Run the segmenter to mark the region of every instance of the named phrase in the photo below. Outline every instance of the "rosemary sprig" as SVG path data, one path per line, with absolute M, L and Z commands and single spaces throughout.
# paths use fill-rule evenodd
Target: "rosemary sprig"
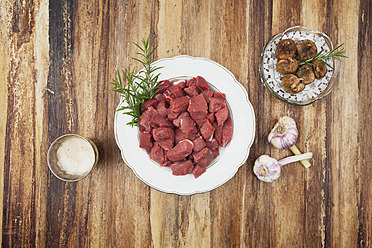
M 327 63 L 327 60 L 333 58 L 331 59 L 335 59 L 341 61 L 340 57 L 347 58 L 348 58 L 345 54 L 346 51 L 344 47 L 341 47 L 345 44 L 343 42 L 342 44 L 338 46 L 332 50 L 328 52 L 326 52 L 322 49 L 316 56 L 308 60 L 300 62 L 299 65 L 300 66 L 306 64 L 308 64 L 312 66 L 314 61 L 316 60 L 320 60 L 324 62 L 326 65 L 332 69 L 333 69 L 333 67 Z
M 113 88 L 109 90 L 121 94 L 123 102 L 127 104 L 121 107 L 116 111 L 123 111 L 123 114 L 126 114 L 132 117 L 131 121 L 126 124 L 131 126 L 131 127 L 139 125 L 140 117 L 142 115 L 141 106 L 145 101 L 154 97 L 156 93 L 155 90 L 159 87 L 158 80 L 160 73 L 156 74 L 155 72 L 161 68 L 150 64 L 156 59 L 154 53 L 158 46 L 153 46 L 149 41 L 150 35 L 146 40 L 142 38 L 142 46 L 134 43 L 140 50 L 137 54 L 139 58 L 131 58 L 139 63 L 145 68 L 138 72 L 137 76 L 135 73 L 135 68 L 127 73 L 123 69 L 121 74 L 125 77 L 126 84 L 124 85 L 119 71 L 117 69 L 118 77 L 108 84 L 113 84 Z

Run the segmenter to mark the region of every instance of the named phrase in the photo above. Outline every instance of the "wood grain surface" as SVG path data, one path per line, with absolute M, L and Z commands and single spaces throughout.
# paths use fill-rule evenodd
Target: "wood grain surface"
M 252 0 L 187 1 L 173 0 L 110 1 L 106 0 L 1 0 L 0 5 L 0 181 L 0 229 L 3 247 L 372 247 L 372 130 L 371 126 L 372 90 L 370 86 L 372 47 L 372 2 L 368 0 L 351 1 L 347 0 L 276 0 L 272 1 Z M 163 58 L 184 54 L 211 59 L 228 68 L 246 89 L 256 114 L 256 136 L 247 161 L 231 180 L 211 192 L 189 196 L 181 196 L 159 192 L 140 181 L 122 159 L 114 137 L 114 114 L 120 96 L 107 91 L 117 68 L 126 70 L 139 65 L 129 58 L 136 54 L 134 43 L 148 36 L 158 45 L 157 56 Z M 268 92 L 260 81 L 258 70 L 260 55 L 265 44 L 271 36 L 293 25 L 304 25 L 311 29 L 326 32 L 335 44 L 345 43 L 348 59 L 344 59 L 335 87 L 329 96 L 306 107 L 296 107 L 279 101 Z M 46 158 L 49 145 L 59 136 L 68 133 L 76 133 L 93 140 L 100 149 L 100 161 L 88 177 L 76 183 L 67 183 L 56 178 L 48 169 Z M 285 167 L 279 180 L 270 184 L 257 180 L 252 171 L 254 160 L 264 153 L 280 159 L 291 154 L 288 150 L 279 150 L 267 144 L 267 136 L 279 117 L 287 114 L 296 120 L 300 133 L 297 145 L 300 150 L 313 152 L 312 166 L 306 170 L 298 163 Z

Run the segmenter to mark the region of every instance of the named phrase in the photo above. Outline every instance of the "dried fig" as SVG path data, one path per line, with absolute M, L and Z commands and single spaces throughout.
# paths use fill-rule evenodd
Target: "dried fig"
M 306 86 L 307 85 L 311 83 L 314 82 L 315 78 L 314 71 L 313 73 L 313 69 L 310 65 L 306 64 L 300 67 L 297 72 L 296 75 L 298 78 L 302 79 L 302 84 L 303 82 Z
M 285 40 L 281 40 L 277 45 L 275 52 L 276 56 L 278 60 L 287 59 L 294 56 L 296 52 L 296 45 L 294 40 L 290 39 L 283 39 Z
M 300 40 L 302 41 L 298 41 L 296 44 L 297 53 L 296 54 L 298 59 L 302 61 L 304 61 L 312 58 L 316 56 L 317 54 L 317 49 L 316 45 L 313 41 L 309 40 Z
M 313 63 L 313 69 L 315 76 L 316 79 L 320 79 L 324 77 L 326 75 L 327 71 L 327 67 L 325 63 L 323 61 L 319 60 L 315 60 Z
M 284 90 L 291 94 L 295 94 L 301 92 L 305 87 L 305 85 L 300 81 L 303 81 L 293 74 L 286 74 L 282 79 L 282 83 Z
M 276 68 L 278 72 L 284 74 L 291 73 L 295 73 L 298 67 L 298 62 L 297 60 L 290 57 L 291 58 L 279 60 L 276 65 Z

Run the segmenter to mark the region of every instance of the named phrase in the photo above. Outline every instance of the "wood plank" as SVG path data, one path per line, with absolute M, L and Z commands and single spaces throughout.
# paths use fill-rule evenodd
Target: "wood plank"
M 77 204 L 82 207 L 86 202 L 91 203 L 86 209 L 81 209 L 81 215 L 87 219 L 85 224 L 81 223 L 81 229 L 86 225 L 90 228 L 84 240 L 92 245 L 105 246 L 135 246 L 149 244 L 150 240 L 144 234 L 149 232 L 149 204 L 144 203 L 149 201 L 149 187 L 142 183 L 122 161 L 114 139 L 113 133 L 107 130 L 113 130 L 113 122 L 106 122 L 114 119 L 114 110 L 119 100 L 119 96 L 112 93 L 107 93 L 109 86 L 106 82 L 110 81 L 112 77 L 116 77 L 116 68 L 127 70 L 131 66 L 139 67 L 138 63 L 133 63 L 129 57 L 135 56 L 135 47 L 132 42 L 140 43 L 141 37 L 146 38 L 147 34 L 136 32 L 134 27 L 143 26 L 139 31 L 149 29 L 148 23 L 157 17 L 148 7 L 152 2 L 138 4 L 134 2 L 124 5 L 119 5 L 105 1 L 95 1 L 93 6 L 89 3 L 85 3 L 75 6 L 74 15 L 74 26 L 76 27 L 74 35 L 74 75 L 78 78 L 86 78 L 76 87 L 78 94 L 82 97 L 77 102 L 79 117 L 79 132 L 89 137 L 93 137 L 103 152 L 101 160 L 91 177 L 90 181 L 85 180 L 80 184 L 83 191 L 87 184 L 91 189 L 78 196 Z M 77 29 L 85 24 L 90 28 L 84 29 Z M 93 118 L 96 122 L 85 122 Z M 104 185 L 95 182 L 106 182 Z M 152 4 L 153 8 L 157 8 L 156 4 Z M 118 182 L 111 185 L 111 181 Z M 105 240 L 98 237 L 105 236 Z M 144 11 L 147 7 L 148 11 Z
M 359 103 L 358 114 L 358 135 L 357 140 L 359 144 L 358 155 L 358 167 L 356 176 L 357 194 L 358 234 L 357 243 L 358 247 L 370 247 L 372 243 L 372 180 L 371 182 L 372 172 L 370 167 L 372 164 L 372 156 L 370 151 L 372 146 L 372 135 L 371 124 L 372 116 L 371 112 L 372 102 L 371 97 L 372 93 L 372 89 L 370 86 L 370 80 L 372 76 L 372 70 L 366 68 L 370 68 L 370 59 L 372 55 L 372 33 L 370 29 L 372 22 L 371 16 L 372 8 L 370 1 L 365 1 L 360 1 L 359 13 L 358 48 L 358 76 L 358 89 Z M 350 166 L 354 165 L 352 161 L 351 162 Z M 355 63 L 355 60 L 351 61 Z
M 304 209 L 304 192 L 305 184 L 304 175 L 306 171 L 302 165 L 298 162 L 281 168 L 281 175 L 277 182 L 272 183 L 271 188 L 271 229 L 280 231 L 271 232 L 271 246 L 278 247 L 289 246 L 304 247 L 304 239 L 303 235 L 304 231 L 305 207 Z M 273 35 L 277 33 L 282 32 L 289 27 L 301 24 L 302 18 L 302 1 L 282 1 L 273 1 L 273 10 L 272 25 Z M 283 115 L 287 115 L 293 118 L 296 122 L 299 134 L 296 144 L 300 151 L 304 151 L 305 144 L 304 133 L 304 120 L 303 113 L 304 109 L 293 105 L 283 103 L 276 100 L 272 104 L 271 116 L 268 117 L 272 120 L 270 129 L 274 126 L 278 119 Z M 287 150 L 280 150 L 270 145 L 271 156 L 280 159 L 293 154 Z
M 328 155 L 327 143 L 329 142 L 327 136 L 327 106 L 328 102 L 324 99 L 316 102 L 309 106 L 304 107 L 303 137 L 305 150 L 313 152 L 312 167 L 306 170 L 305 178 L 304 204 L 305 210 L 304 217 L 304 243 L 305 247 L 317 246 L 320 247 L 329 247 L 330 230 L 328 224 L 330 204 L 329 183 L 329 169 L 331 164 Z M 333 7 L 323 1 L 304 1 L 302 15 L 303 25 L 312 30 L 317 30 L 325 33 L 329 33 L 329 22 L 327 18 L 327 13 Z
M 3 85 L 7 88 L 7 106 L 7 114 L 2 116 L 6 118 L 6 131 L 4 169 L 3 167 L 4 182 L 2 230 L 2 246 L 34 246 L 36 238 L 35 210 L 36 192 L 36 186 L 35 175 L 37 170 L 35 149 L 36 143 L 35 131 L 36 119 L 35 92 L 36 76 L 34 50 L 35 48 L 35 21 L 37 2 L 35 5 L 27 1 L 20 2 L 16 1 L 7 1 L 8 8 L 2 8 L 8 18 L 5 22 L 4 29 L 1 30 L 7 40 L 5 48 L 9 49 L 9 57 L 5 57 L 4 60 L 9 62 L 5 64 L 7 72 L 5 74 L 7 84 Z M 1 92 L 4 93 L 4 87 Z
M 0 16 L 3 18 L 0 18 L 0 43 L 3 44 L 0 48 L 0 81 L 5 83 L 0 83 L 0 106 L 3 106 L 0 109 L 0 209 L 3 209 L 4 179 L 5 155 L 6 130 L 7 118 L 8 91 L 8 82 L 10 63 L 11 59 L 10 52 L 10 45 L 9 41 L 11 16 L 10 5 L 8 1 L 0 1 Z M 0 215 L 0 235 L 2 238 L 3 226 L 3 210 Z
M 48 123 L 46 107 L 47 105 L 47 94 L 49 94 L 47 87 L 48 74 L 49 70 L 49 27 L 48 21 L 49 13 L 49 0 L 43 0 L 34 6 L 36 10 L 35 21 L 35 44 L 34 49 L 36 77 L 35 92 L 36 115 L 35 132 L 35 164 L 36 170 L 35 174 L 36 188 L 36 197 L 35 201 L 36 215 L 36 246 L 41 247 L 46 246 L 45 240 L 46 232 L 46 225 L 47 217 L 46 213 L 47 191 L 46 185 L 47 183 L 48 167 L 46 159 L 47 155 L 49 141 L 48 134 Z
M 247 48 L 247 5 L 246 1 L 215 1 L 211 2 L 210 19 L 212 24 L 210 34 L 211 43 L 210 58 L 224 66 L 233 73 L 238 81 L 247 87 L 247 63 L 248 59 Z M 210 206 L 211 224 L 211 245 L 217 247 L 236 247 L 242 244 L 242 237 L 244 230 L 242 215 L 245 210 L 244 205 L 244 200 L 246 184 L 245 179 L 247 175 L 245 163 L 238 171 L 236 175 L 225 184 L 211 192 Z
M 0 50 L 2 62 L 1 63 L 1 77 L 5 77 L 2 81 L 7 82 L 11 78 L 16 79 L 11 75 L 23 70 L 25 66 L 29 63 L 31 68 L 34 66 L 33 70 L 35 90 L 35 96 L 31 100 L 35 100 L 35 113 L 36 117 L 35 122 L 35 146 L 34 144 L 35 159 L 34 163 L 35 169 L 35 175 L 33 179 L 35 182 L 35 195 L 40 196 L 41 178 L 45 178 L 46 173 L 48 169 L 45 163 L 41 164 L 41 157 L 46 157 L 47 146 L 41 144 L 41 139 L 46 140 L 47 136 L 43 135 L 43 117 L 45 96 L 45 92 L 48 64 L 48 42 L 47 35 L 48 29 L 45 29 L 45 25 L 48 11 L 46 1 L 41 1 L 40 4 L 34 4 L 34 13 L 35 25 L 32 30 L 27 50 L 21 49 L 11 55 L 10 51 L 13 43 L 17 43 L 17 39 L 11 39 L 13 29 L 11 29 L 11 21 L 14 17 L 12 7 L 13 3 L 7 2 L 0 2 L 6 6 L 0 6 L 1 16 L 7 18 L 1 18 L 1 27 L 5 28 L 0 32 L 2 35 L 1 39 L 6 46 L 1 46 Z M 43 228 L 43 221 L 45 205 L 39 197 L 35 197 L 35 213 L 28 213 L 31 215 L 36 214 L 36 233 L 31 233 L 28 235 L 36 235 L 36 244 L 38 244 L 38 235 Z M 1 84 L 0 102 L 3 107 L 0 111 L 5 111 L 0 116 L 2 128 L 1 131 L 2 142 L 5 141 L 5 136 L 7 101 L 7 94 L 12 85 Z M 22 56 L 28 58 L 21 61 L 25 65 L 18 68 L 13 68 L 12 74 L 9 68 L 11 60 L 16 60 L 20 57 L 19 53 L 24 53 Z M 23 29 L 27 28 L 26 19 L 16 21 L 13 26 L 24 26 Z M 0 164 L 2 165 L 1 172 L 1 187 L 3 187 L 4 157 L 0 157 Z M 21 7 L 20 13 L 28 12 Z M 0 146 L 4 149 L 6 148 L 3 142 Z M 13 179 L 19 180 L 16 174 Z M 3 190 L 1 190 L 1 198 L 3 198 Z M 1 226 L 3 223 L 2 214 L 1 216 Z M 34 64 L 31 60 L 34 55 Z M 10 193 L 19 194 L 16 191 Z M 29 209 L 25 209 L 22 211 L 29 211 Z M 12 164 L 16 163 L 13 159 Z M 35 218 L 30 220 L 34 222 Z M 19 7 L 16 3 L 15 7 Z M 6 197 L 5 201 L 9 201 Z M 1 209 L 3 202 L 1 201 Z M 32 45 L 33 51 L 31 49 Z
M 204 194 L 196 194 L 189 197 L 179 197 L 178 216 L 178 228 L 179 238 L 178 247 L 211 247 L 211 225 L 212 219 L 210 211 L 210 196 L 209 192 Z
M 267 41 L 272 36 L 272 22 L 273 6 L 272 2 L 256 0 L 250 0 L 248 8 L 248 30 L 247 28 L 248 36 L 248 83 L 247 88 L 250 100 L 254 108 L 256 117 L 256 134 L 255 141 L 251 148 L 249 157 L 247 161 L 247 169 L 245 203 L 244 233 L 243 236 L 244 242 L 240 245 L 244 247 L 271 247 L 270 224 L 270 212 L 271 206 L 270 201 L 271 193 L 269 184 L 259 181 L 253 173 L 253 166 L 256 159 L 261 155 L 266 154 L 270 154 L 270 146 L 268 145 L 266 135 L 270 132 L 271 126 L 271 121 L 270 116 L 272 105 L 272 101 L 277 101 L 265 88 L 261 82 L 258 67 L 262 50 Z
M 342 62 L 343 65 L 338 78 L 337 84 L 330 96 L 330 100 L 327 111 L 331 111 L 331 117 L 332 121 L 328 128 L 329 144 L 329 154 L 331 163 L 330 174 L 331 209 L 330 216 L 331 245 L 339 247 L 349 247 L 354 246 L 357 242 L 357 232 L 358 228 L 356 220 L 357 218 L 357 187 L 355 177 L 358 167 L 353 165 L 358 158 L 359 145 L 358 144 L 357 135 L 351 135 L 358 127 L 358 117 L 356 111 L 359 105 L 358 90 L 358 65 L 354 59 L 344 59 Z M 358 36 L 358 24 L 359 4 L 351 4 L 349 1 L 345 1 L 333 5 L 330 15 L 332 17 L 330 37 L 334 44 L 338 44 L 345 43 L 347 54 L 350 58 L 357 58 L 358 54 L 357 50 L 358 44 L 358 40 L 354 38 Z M 344 97 L 346 92 L 348 97 Z
M 149 187 L 137 178 L 131 169 L 124 164 L 115 142 L 113 130 L 114 110 L 119 102 L 119 96 L 113 93 L 109 93 L 108 97 L 109 101 L 107 106 L 97 106 L 97 111 L 108 111 L 104 121 L 107 122 L 107 135 L 101 141 L 107 154 L 105 158 L 107 159 L 107 164 L 101 166 L 108 169 L 108 190 L 110 193 L 107 200 L 110 204 L 106 214 L 110 214 L 107 221 L 107 242 L 106 246 L 125 247 L 138 247 L 142 246 L 147 247 L 153 242 L 151 220 L 150 200 L 152 194 Z M 116 76 L 116 68 L 127 70 L 135 66 L 138 71 L 141 67 L 138 62 L 134 63 L 131 57 L 135 57 L 138 51 L 132 42 L 141 43 L 141 39 L 150 35 L 152 43 L 157 40 L 156 27 L 159 4 L 155 1 L 129 1 L 124 4 L 117 3 L 110 7 L 110 15 L 114 13 L 115 18 L 111 19 L 109 25 L 113 25 L 110 32 L 114 37 L 110 40 L 108 53 L 106 58 L 101 58 L 103 64 L 107 59 L 109 62 L 106 69 L 106 74 L 101 75 L 100 85 L 104 85 L 103 78 L 107 81 Z M 105 87 L 100 86 L 100 93 L 108 89 L 107 84 Z M 103 129 L 96 125 L 97 130 Z M 102 35 L 102 39 L 106 39 L 105 35 Z
M 100 153 L 100 160 L 89 176 L 77 184 L 76 205 L 76 215 L 79 216 L 79 221 L 75 225 L 78 229 L 76 235 L 75 241 L 86 246 L 103 247 L 107 246 L 108 240 L 108 228 L 110 219 L 106 217 L 112 203 L 108 200 L 112 197 L 106 193 L 110 191 L 110 185 L 107 179 L 109 173 L 107 164 L 110 160 L 108 156 L 118 156 L 117 151 L 112 145 L 112 142 L 103 142 L 108 140 L 109 136 L 114 140 L 113 135 L 108 132 L 108 124 L 106 120 L 108 117 L 108 112 L 113 112 L 113 110 L 107 106 L 109 96 L 107 84 L 109 77 L 109 69 L 113 61 L 108 59 L 110 50 L 115 55 L 115 50 L 109 49 L 110 43 L 114 43 L 115 35 L 109 35 L 114 26 L 110 27 L 110 21 L 115 20 L 116 16 L 114 4 L 110 5 L 107 1 L 94 1 L 92 2 L 79 2 L 75 4 L 73 12 L 74 28 L 73 40 L 74 48 L 72 56 L 72 71 L 75 78 L 75 88 L 77 93 L 76 103 L 78 115 L 77 120 L 78 124 L 78 133 L 83 136 L 91 139 L 98 145 Z M 114 95 L 110 96 L 115 99 Z
M 66 133 L 77 133 L 78 124 L 77 119 L 78 115 L 76 105 L 75 77 L 72 72 L 73 36 L 74 29 L 73 16 L 73 2 L 67 1 L 49 1 L 49 40 L 50 50 L 49 52 L 50 62 L 47 88 L 49 89 L 47 107 L 48 105 L 48 130 L 49 144 L 59 136 Z M 77 241 L 76 221 L 79 221 L 76 198 L 77 192 L 77 183 L 67 183 L 60 180 L 49 171 L 47 181 L 47 189 L 46 215 L 48 218 L 46 225 L 46 233 L 45 242 L 47 246 L 70 246 Z
M 211 46 L 213 42 L 210 37 L 210 30 L 212 25 L 211 21 L 210 10 L 211 6 L 209 2 L 201 0 L 190 1 L 184 0 L 182 1 L 181 24 L 181 40 L 179 45 L 180 53 L 181 54 L 197 57 L 202 57 L 209 58 L 210 54 Z

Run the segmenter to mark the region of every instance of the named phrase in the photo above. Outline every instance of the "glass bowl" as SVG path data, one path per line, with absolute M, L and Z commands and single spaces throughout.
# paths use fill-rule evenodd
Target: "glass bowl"
M 271 37 L 265 46 L 261 55 L 259 69 L 260 71 L 261 81 L 273 96 L 282 101 L 293 105 L 302 106 L 308 105 L 328 95 L 332 90 L 335 84 L 338 73 L 340 69 L 341 64 L 340 60 L 330 59 L 326 61 L 332 68 L 327 67 L 328 70 L 325 76 L 321 79 L 317 79 L 312 83 L 306 86 L 304 90 L 296 94 L 287 93 L 282 86 L 281 79 L 284 75 L 279 73 L 276 68 L 277 59 L 275 53 L 276 47 L 279 41 L 283 39 L 292 39 L 296 42 L 300 40 L 308 39 L 313 41 L 317 45 L 318 52 L 322 50 L 329 51 L 333 49 L 333 45 L 329 37 L 325 34 L 318 31 L 314 31 L 302 26 L 295 26 L 285 30 L 284 32 L 277 34 Z
M 72 182 L 77 181 L 86 177 L 97 163 L 99 158 L 99 154 L 98 149 L 94 142 L 88 139 L 83 137 L 76 134 L 67 134 L 59 137 L 51 144 L 48 150 L 47 157 L 48 166 L 51 172 L 58 178 L 63 181 Z M 73 166 L 73 174 L 70 174 L 62 165 L 70 167 Z M 90 162 L 88 166 L 86 165 L 82 168 L 81 160 L 86 160 Z M 63 153 L 59 154 L 58 150 L 64 145 Z M 61 164 L 59 160 L 61 154 L 65 159 Z M 78 159 L 79 163 L 75 160 Z M 66 160 L 68 164 L 67 166 Z

